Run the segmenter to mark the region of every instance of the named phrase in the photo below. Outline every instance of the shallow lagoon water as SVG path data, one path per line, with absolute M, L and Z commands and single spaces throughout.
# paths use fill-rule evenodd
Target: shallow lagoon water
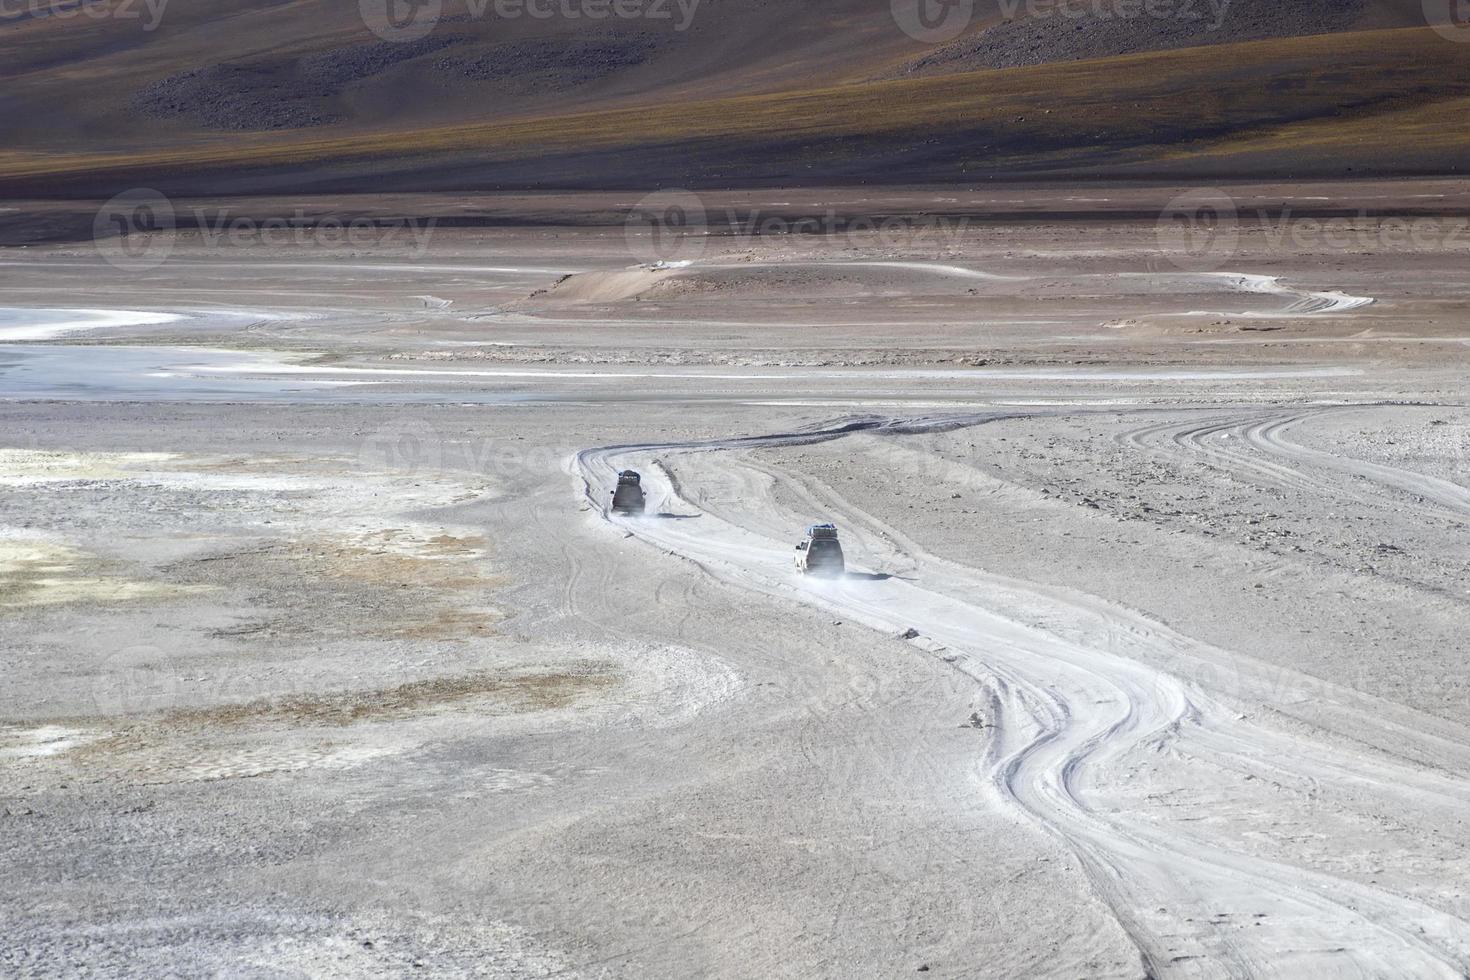
M 109 328 L 153 325 L 173 322 L 185 319 L 183 315 L 163 312 L 95 309 L 42 309 L 11 307 L 0 307 L 0 342 L 15 341 L 48 340 L 76 333 Z

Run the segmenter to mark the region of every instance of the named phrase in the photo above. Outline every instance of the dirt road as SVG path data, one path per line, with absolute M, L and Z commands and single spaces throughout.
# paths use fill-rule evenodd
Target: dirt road
M 1444 749 L 1431 739 L 1406 753 L 1403 730 L 1371 715 L 1360 722 L 1359 744 L 1347 749 L 1243 718 L 1236 706 L 1149 664 L 1174 663 L 1188 677 L 1202 664 L 1230 659 L 1127 608 L 982 573 L 938 558 L 818 482 L 794 479 L 776 466 L 748 460 L 766 450 L 869 431 L 897 440 L 909 432 L 983 425 L 992 417 L 867 421 L 795 435 L 585 452 L 578 457 L 592 503 L 603 503 L 622 468 L 656 474 L 645 486 L 666 511 L 647 518 L 607 517 L 608 522 L 715 575 L 765 595 L 799 601 L 890 634 L 918 632 L 912 643 L 974 680 L 992 738 L 982 765 L 995 794 L 1072 847 L 1155 975 L 1192 963 L 1242 974 L 1263 974 L 1282 961 L 1309 962 L 1313 971 L 1457 976 L 1469 950 L 1470 932 L 1462 920 L 1419 902 L 1310 871 L 1312 863 L 1284 849 L 1265 855 L 1244 844 L 1241 826 L 1220 826 L 1221 801 L 1214 798 L 1221 772 L 1271 788 L 1265 800 L 1240 791 L 1230 808 L 1269 807 L 1274 822 L 1324 825 L 1316 802 L 1324 794 L 1351 801 L 1335 820 L 1369 823 L 1397 815 L 1410 797 L 1425 824 L 1414 837 L 1442 836 L 1469 795 L 1463 782 L 1405 760 Z M 840 581 L 793 581 L 785 538 L 814 513 L 838 521 L 867 561 L 903 574 L 852 570 Z M 1372 709 L 1344 691 L 1334 708 L 1347 712 Z M 1333 949 L 1333 936 L 1354 935 L 1354 945 Z M 1470 752 L 1454 751 L 1455 768 L 1470 764 Z M 1355 462 L 1319 453 L 1349 473 Z M 1410 483 L 1403 471 L 1371 467 Z M 1157 813 L 1160 795 L 1171 798 L 1163 814 Z M 1310 791 L 1283 795 L 1282 784 Z

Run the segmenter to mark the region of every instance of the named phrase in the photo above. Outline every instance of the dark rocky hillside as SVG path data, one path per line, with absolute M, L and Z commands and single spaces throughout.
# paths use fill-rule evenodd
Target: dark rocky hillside
M 1203 0 L 1182 1 L 1157 8 L 1170 11 L 1170 16 L 1122 16 L 1107 13 L 1108 9 L 1132 9 L 1118 3 L 1095 8 L 1089 4 L 1074 4 L 1065 14 L 1066 4 L 1036 8 L 1040 16 L 1004 20 L 974 35 L 960 39 L 905 65 L 898 75 L 924 75 L 1025 66 L 1117 56 L 1144 52 L 1330 33 L 1350 29 L 1364 13 L 1367 0 L 1233 0 L 1217 9 Z

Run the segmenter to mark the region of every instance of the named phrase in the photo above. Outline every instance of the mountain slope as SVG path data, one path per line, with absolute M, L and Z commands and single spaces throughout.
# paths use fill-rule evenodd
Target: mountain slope
M 864 181 L 905 182 L 1054 176 L 1281 175 L 1456 173 L 1468 147 L 1459 115 L 1470 92 L 1470 47 L 1427 27 L 1361 30 L 1360 24 L 1409 20 L 1408 7 L 1393 0 L 1349 3 L 1335 33 L 1219 43 L 1075 60 L 1101 37 L 1081 23 L 1075 44 L 1053 48 L 1042 64 L 955 72 L 967 62 L 940 56 L 992 36 L 1004 8 L 978 9 L 971 34 L 950 45 L 921 45 L 897 29 L 891 11 L 847 0 L 815 11 L 742 0 L 709 0 L 682 32 L 674 23 L 496 22 L 456 15 L 408 44 L 374 39 L 354 12 L 308 0 L 265 7 L 245 0 L 211 0 L 137 44 L 118 40 L 116 23 L 16 46 L 46 25 L 13 23 L 0 29 L 0 54 L 13 52 L 0 109 L 11 139 L 0 155 L 0 189 L 12 194 L 97 194 L 147 183 L 182 191 L 384 190 Z M 1298 0 L 1294 15 L 1238 22 L 1248 32 L 1267 22 L 1286 34 L 1331 14 L 1318 0 Z M 235 56 L 200 64 L 200 53 L 216 41 Z M 79 54 L 66 69 L 49 62 L 59 50 Z

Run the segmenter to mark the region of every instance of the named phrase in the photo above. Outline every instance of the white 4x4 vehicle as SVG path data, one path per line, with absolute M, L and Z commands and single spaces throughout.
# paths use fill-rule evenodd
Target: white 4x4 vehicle
M 845 557 L 839 541 L 837 528 L 831 524 L 818 524 L 807 528 L 807 538 L 797 545 L 796 567 L 801 574 L 834 577 L 842 576 L 845 571 Z

